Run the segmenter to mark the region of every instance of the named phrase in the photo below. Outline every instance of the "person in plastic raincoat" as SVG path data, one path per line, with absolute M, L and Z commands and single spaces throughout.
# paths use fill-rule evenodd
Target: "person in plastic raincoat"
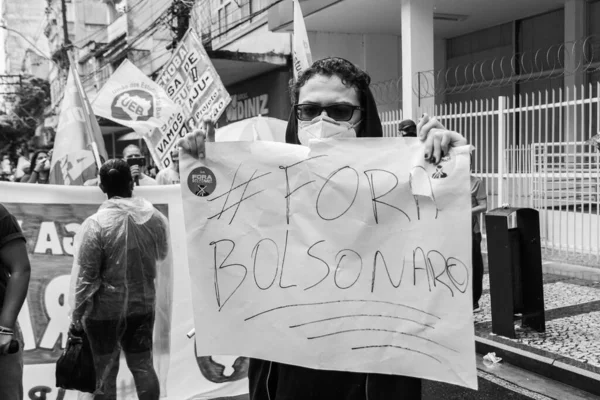
M 75 239 L 75 253 L 71 284 L 72 329 L 76 331 L 83 329 L 89 338 L 96 371 L 96 388 L 94 399 L 116 399 L 116 384 L 121 348 L 134 379 L 138 397 L 144 400 L 159 399 L 161 393 L 166 396 L 166 379 L 169 357 L 172 287 L 172 270 L 167 219 L 145 199 L 132 197 L 133 181 L 129 166 L 124 160 L 108 160 L 100 170 L 100 188 L 109 197 L 100 207 L 97 213 L 86 219 Z

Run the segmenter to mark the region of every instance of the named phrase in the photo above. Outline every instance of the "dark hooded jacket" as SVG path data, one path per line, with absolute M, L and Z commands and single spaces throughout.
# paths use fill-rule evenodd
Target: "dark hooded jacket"
M 250 389 L 250 400 L 408 400 L 414 400 L 421 399 L 421 380 L 402 376 L 317 370 L 251 358 L 248 372 Z M 357 133 L 357 137 L 383 137 L 383 131 L 373 94 L 369 90 L 361 95 L 361 104 L 364 110 L 361 128 Z M 292 144 L 300 144 L 298 137 L 298 125 L 295 113 L 292 109 L 286 132 L 286 142 Z

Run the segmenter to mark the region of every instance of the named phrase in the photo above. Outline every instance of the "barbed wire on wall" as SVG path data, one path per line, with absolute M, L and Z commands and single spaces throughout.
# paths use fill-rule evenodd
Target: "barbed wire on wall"
M 398 79 L 393 79 L 375 83 L 370 85 L 370 87 L 376 102 L 379 105 L 387 105 L 401 102 L 402 98 L 402 79 L 400 78 Z
M 413 81 L 413 93 L 421 99 L 428 98 L 439 95 L 465 93 L 490 88 L 502 87 L 545 79 L 554 79 L 581 73 L 591 73 L 600 71 L 600 36 L 592 35 L 573 42 L 568 42 L 534 50 L 453 66 L 442 70 L 418 72 Z M 402 102 L 402 77 L 372 84 L 371 88 L 378 105 Z
M 451 67 L 443 70 L 433 71 L 423 71 L 418 73 L 413 86 L 413 92 L 421 99 L 443 94 L 455 94 L 490 88 L 495 88 L 524 83 L 545 79 L 554 79 L 581 73 L 588 73 L 600 71 L 600 36 L 592 35 L 576 41 L 559 44 L 548 47 L 475 62 Z

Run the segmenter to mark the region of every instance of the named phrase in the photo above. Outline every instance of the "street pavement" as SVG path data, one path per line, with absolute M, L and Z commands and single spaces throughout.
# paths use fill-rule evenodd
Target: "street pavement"
M 484 275 L 484 291 L 480 304 L 482 311 L 474 315 L 477 341 L 513 351 L 522 359 L 529 357 L 546 362 L 553 367 L 563 366 L 565 372 L 574 372 L 575 379 L 563 379 L 563 384 L 535 373 L 541 371 L 528 371 L 515 367 L 504 361 L 490 368 L 482 363 L 483 354 L 477 354 L 479 381 L 479 392 L 441 383 L 427 382 L 424 387 L 424 399 L 557 399 L 600 399 L 600 397 L 574 387 L 583 387 L 576 376 L 583 375 L 588 381 L 588 386 L 600 388 L 600 269 L 544 261 L 543 265 L 544 277 L 544 296 L 546 323 L 546 332 L 540 333 L 519 325 L 520 321 L 515 321 L 516 339 L 511 339 L 495 335 L 491 331 L 491 316 L 489 282 L 489 274 Z
M 443 383 L 428 381 L 424 381 L 422 400 L 429 400 L 560 400 L 596 400 L 600 398 L 589 393 L 541 376 L 529 371 L 518 368 L 506 363 L 501 363 L 488 367 L 483 364 L 481 355 L 478 355 L 477 363 L 478 373 L 478 387 L 477 391 Z

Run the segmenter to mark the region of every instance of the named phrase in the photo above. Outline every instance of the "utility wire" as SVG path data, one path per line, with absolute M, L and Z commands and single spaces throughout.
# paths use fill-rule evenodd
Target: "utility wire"
M 285 0 L 278 0 L 265 7 L 257 11 L 250 14 L 246 17 L 242 19 L 237 23 L 233 25 L 224 31 L 214 36 L 211 36 L 211 39 L 217 39 L 227 34 L 233 30 L 249 21 L 263 13 L 267 11 L 271 8 Z
M 38 54 L 39 55 L 48 60 L 54 63 L 55 63 L 53 59 L 47 55 L 41 50 L 28 38 L 20 32 L 4 25 L 0 25 L 0 28 L 4 29 L 13 33 L 16 33 L 26 41 L 27 41 L 32 48 L 35 49 Z
M 126 47 L 119 52 L 123 53 L 127 53 L 140 39 L 145 37 L 154 33 L 158 26 L 164 22 L 163 20 L 168 17 L 168 12 L 164 11 L 162 15 L 157 18 L 151 25 L 141 32 L 135 37 L 129 41 Z M 103 69 L 106 65 L 110 64 L 110 60 L 105 60 L 101 65 L 97 66 L 96 70 L 88 74 L 82 78 L 82 82 L 86 82 L 93 78 L 98 70 Z

